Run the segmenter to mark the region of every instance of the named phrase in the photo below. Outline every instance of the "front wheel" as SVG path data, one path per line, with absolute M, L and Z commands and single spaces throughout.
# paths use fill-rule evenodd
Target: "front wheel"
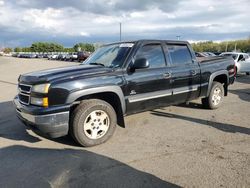
M 222 103 L 224 96 L 224 89 L 222 84 L 218 82 L 213 82 L 212 85 L 210 92 L 208 97 L 204 98 L 202 98 L 202 103 L 205 108 L 214 109 L 215 109 L 219 108 Z
M 117 119 L 115 111 L 112 106 L 108 103 L 102 100 L 96 99 L 92 99 L 88 100 L 85 100 L 80 103 L 73 112 L 71 118 L 70 132 L 73 138 L 80 144 L 87 147 L 97 145 L 105 142 L 112 136 L 114 132 L 116 127 Z

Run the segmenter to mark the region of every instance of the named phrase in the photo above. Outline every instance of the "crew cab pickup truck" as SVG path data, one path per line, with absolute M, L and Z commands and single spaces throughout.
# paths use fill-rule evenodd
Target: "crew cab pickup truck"
M 124 126 L 124 116 L 131 114 L 164 106 L 186 102 L 200 97 L 205 108 L 216 109 L 222 104 L 223 97 L 228 95 L 228 86 L 234 82 L 235 76 L 235 64 L 232 58 L 220 57 L 214 57 L 198 62 L 192 49 L 188 42 L 180 41 L 150 40 L 138 40 L 140 41 L 114 43 L 103 46 L 93 53 L 86 61 L 79 65 L 35 72 L 20 75 L 18 84 L 19 92 L 14 101 L 16 108 L 17 115 L 25 124 L 44 135 L 51 137 L 60 137 L 69 134 L 82 146 L 91 146 L 103 143 L 109 139 L 114 132 L 117 125 Z

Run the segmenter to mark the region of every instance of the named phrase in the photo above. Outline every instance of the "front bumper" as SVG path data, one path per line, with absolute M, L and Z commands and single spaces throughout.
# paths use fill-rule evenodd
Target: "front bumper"
M 22 105 L 19 101 L 17 97 L 16 97 L 13 102 L 16 107 L 17 116 L 25 125 L 34 130 L 34 132 L 42 133 L 44 135 L 48 136 L 52 138 L 55 138 L 67 135 L 68 134 L 69 126 L 69 110 L 70 106 L 68 105 L 65 106 L 45 108 L 32 106 L 28 106 Z

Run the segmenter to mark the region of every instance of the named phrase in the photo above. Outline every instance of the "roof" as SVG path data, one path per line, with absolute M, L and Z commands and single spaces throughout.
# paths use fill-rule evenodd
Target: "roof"
M 163 42 L 170 43 L 189 44 L 189 43 L 188 41 L 174 40 L 167 40 L 151 39 L 139 39 L 141 40 L 126 41 L 122 41 L 116 42 L 105 44 L 106 45 L 118 44 L 123 43 L 130 43 L 145 42 L 152 42 L 150 43 L 159 42 Z

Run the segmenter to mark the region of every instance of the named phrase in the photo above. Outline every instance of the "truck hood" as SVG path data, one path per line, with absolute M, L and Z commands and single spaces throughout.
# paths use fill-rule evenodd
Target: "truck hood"
M 112 69 L 97 65 L 78 65 L 74 66 L 64 67 L 58 68 L 45 70 L 33 72 L 22 75 L 20 75 L 19 80 L 19 82 L 34 85 L 32 84 L 37 84 L 41 83 L 50 82 L 68 79 L 73 79 L 79 77 L 85 77 L 93 75 L 104 74 L 110 72 L 112 72 Z

